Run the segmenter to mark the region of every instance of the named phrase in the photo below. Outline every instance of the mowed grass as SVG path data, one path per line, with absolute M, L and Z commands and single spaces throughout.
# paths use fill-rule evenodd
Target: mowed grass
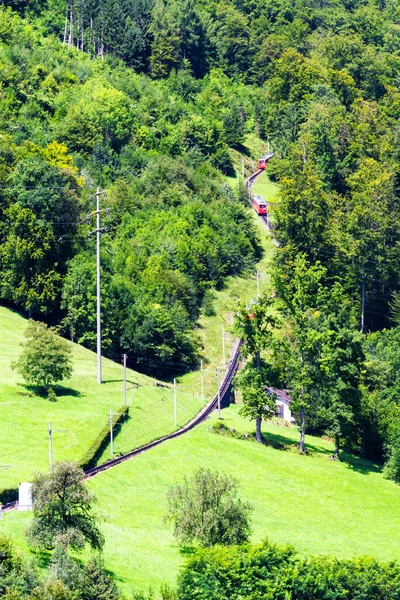
M 102 527 L 106 537 L 105 556 L 106 565 L 114 574 L 119 585 L 127 592 L 137 589 L 147 590 L 150 585 L 156 591 L 163 582 L 174 585 L 184 557 L 173 537 L 171 525 L 162 521 L 167 509 L 167 494 L 169 486 L 182 480 L 184 475 L 190 475 L 200 466 L 209 467 L 235 476 L 240 481 L 241 495 L 254 505 L 252 541 L 259 541 L 267 536 L 273 541 L 291 544 L 302 554 L 328 554 L 341 558 L 363 555 L 370 555 L 382 560 L 400 559 L 398 536 L 400 524 L 400 488 L 385 479 L 373 464 L 346 457 L 350 462 L 332 462 L 329 458 L 334 448 L 329 441 L 308 437 L 309 456 L 299 456 L 294 445 L 298 440 L 298 429 L 264 424 L 265 439 L 279 445 L 285 444 L 288 449 L 284 450 L 214 433 L 211 426 L 216 420 L 215 414 L 211 419 L 182 437 L 171 441 L 95 477 L 87 483 L 98 498 L 98 510 L 103 520 Z M 0 524 L 0 532 L 13 534 L 20 548 L 26 548 L 22 533 L 32 516 L 25 513 L 7 513 Z M 223 423 L 241 433 L 254 431 L 254 425 L 238 416 L 238 405 L 222 411 Z
M 48 423 L 53 423 L 53 460 L 80 460 L 99 433 L 109 421 L 110 407 L 115 411 L 123 405 L 123 366 L 108 360 L 103 360 L 103 385 L 97 384 L 97 359 L 95 353 L 72 343 L 74 371 L 72 378 L 57 386 L 58 400 L 52 403 L 45 397 L 38 394 L 36 389 L 25 385 L 21 377 L 11 369 L 11 364 L 20 354 L 27 322 L 20 314 L 0 306 L 0 490 L 11 487 L 17 487 L 18 482 L 32 479 L 32 474 L 37 471 L 46 471 L 49 467 Z M 172 389 L 156 387 L 155 380 L 128 369 L 128 402 L 131 406 L 129 420 L 121 427 L 127 431 L 121 443 L 118 435 L 120 428 L 116 428 L 115 451 L 126 451 L 174 430 L 173 393 Z M 202 400 L 186 394 L 179 399 L 177 415 L 179 425 L 189 420 L 200 408 Z M 102 457 L 107 460 L 110 456 L 108 448 Z

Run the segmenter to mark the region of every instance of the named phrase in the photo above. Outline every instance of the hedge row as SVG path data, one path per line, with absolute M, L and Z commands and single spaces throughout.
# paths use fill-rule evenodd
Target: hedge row
M 18 489 L 14 488 L 10 488 L 6 489 L 0 490 L 0 504 L 6 504 L 18 500 Z
M 110 433 L 109 423 L 108 422 L 88 449 L 85 455 L 79 463 L 80 467 L 84 470 L 91 468 L 95 465 L 98 458 L 109 443 Z M 114 412 L 115 417 L 113 422 L 115 427 L 118 423 L 128 417 L 129 410 L 129 406 L 122 406 L 115 414 Z M 114 434 L 116 436 L 119 430 L 116 430 Z

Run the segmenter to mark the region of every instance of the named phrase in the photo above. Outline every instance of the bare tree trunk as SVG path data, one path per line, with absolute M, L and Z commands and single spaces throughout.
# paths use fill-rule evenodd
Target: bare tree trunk
M 263 439 L 262 437 L 261 428 L 262 419 L 261 417 L 257 417 L 256 420 L 256 438 L 257 442 L 262 443 Z
M 340 439 L 339 434 L 335 434 L 335 453 L 334 451 L 335 458 L 339 458 L 340 446 Z
M 73 37 L 74 19 L 73 8 L 71 5 L 70 10 L 70 28 L 68 42 L 68 48 L 71 48 L 73 44 Z
M 93 19 L 91 16 L 90 21 L 90 31 L 91 29 L 90 38 L 93 50 L 93 54 L 95 57 L 96 53 L 96 48 L 95 37 L 93 29 Z M 88 52 L 90 55 L 90 51 L 88 48 Z
M 300 419 L 301 423 L 300 434 L 300 447 L 299 445 L 300 452 L 305 453 L 305 417 L 304 394 L 304 385 L 302 385 L 301 391 L 301 395 L 302 405 L 300 411 Z M 301 351 L 301 368 L 303 372 L 304 366 L 304 358 L 303 351 Z

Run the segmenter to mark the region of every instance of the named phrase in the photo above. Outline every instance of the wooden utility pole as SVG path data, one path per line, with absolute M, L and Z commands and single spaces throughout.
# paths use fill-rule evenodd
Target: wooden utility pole
M 205 399 L 204 392 L 204 373 L 203 364 L 203 360 L 201 360 L 201 372 L 200 370 L 201 376 L 201 389 L 202 401 L 204 404 Z
M 221 409 L 221 396 L 220 377 L 220 369 L 218 366 L 217 371 L 217 376 L 218 394 L 218 419 L 220 419 Z

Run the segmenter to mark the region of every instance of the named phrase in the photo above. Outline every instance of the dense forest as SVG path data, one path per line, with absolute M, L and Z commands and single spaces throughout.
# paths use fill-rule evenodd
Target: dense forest
M 400 307 L 399 128 L 400 8 L 394 0 L 275 1 L 141 0 L 39 2 L 5 2 L 0 14 L 0 96 L 1 195 L 0 298 L 12 305 L 54 323 L 64 335 L 93 348 L 95 340 L 95 261 L 93 237 L 93 195 L 98 185 L 109 190 L 102 202 L 102 225 L 108 230 L 102 238 L 104 348 L 110 357 L 125 351 L 143 370 L 162 372 L 190 368 L 197 363 L 201 349 L 193 329 L 201 309 L 208 310 L 212 288 L 222 285 L 225 277 L 246 270 L 259 256 L 259 243 L 240 190 L 232 191 L 224 176 L 233 172 L 230 148 L 240 149 L 246 134 L 252 133 L 273 144 L 276 154 L 269 167 L 270 176 L 281 185 L 280 201 L 273 214 L 279 247 L 274 264 L 274 284 L 281 315 L 276 356 L 265 354 L 263 385 L 278 381 L 291 390 L 303 431 L 327 432 L 336 439 L 336 445 L 388 463 L 387 474 L 400 480 L 398 377 Z

